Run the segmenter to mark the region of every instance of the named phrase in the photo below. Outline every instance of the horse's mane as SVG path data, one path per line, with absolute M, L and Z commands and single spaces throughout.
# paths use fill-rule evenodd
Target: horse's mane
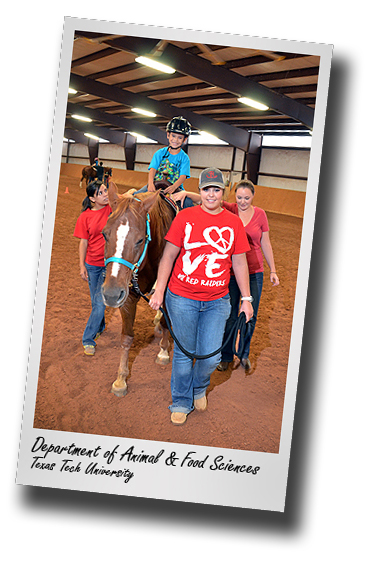
M 159 195 L 154 204 L 149 211 L 150 217 L 152 237 L 158 240 L 163 239 L 167 232 L 175 215 L 175 214 L 170 205 Z M 146 193 L 137 194 L 135 198 L 131 196 L 123 195 L 121 198 L 117 207 L 111 216 L 114 221 L 127 210 L 131 211 L 136 217 L 141 217 L 138 205 L 138 201 L 144 201 L 154 194 L 146 191 Z
M 126 211 L 129 209 L 131 211 L 137 216 L 139 216 L 139 213 L 137 209 L 134 201 L 131 196 L 127 196 L 126 194 L 122 196 L 120 196 L 121 198 L 116 208 L 112 213 L 111 215 L 111 219 L 115 220 L 119 217 Z
M 159 240 L 163 239 L 168 231 L 173 220 L 175 216 L 175 213 L 171 206 L 160 196 L 159 196 L 155 204 L 152 208 L 150 212 L 151 223 L 154 234 Z

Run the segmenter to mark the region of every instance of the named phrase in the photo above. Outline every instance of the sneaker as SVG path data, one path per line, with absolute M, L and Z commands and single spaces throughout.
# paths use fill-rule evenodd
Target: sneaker
M 205 395 L 203 397 L 194 400 L 194 406 L 196 410 L 202 412 L 206 410 L 207 406 L 207 399 Z
M 100 337 L 103 332 L 104 334 L 104 332 L 106 328 L 105 327 L 102 331 L 97 333 L 94 339 L 95 339 L 95 341 Z
M 93 345 L 84 345 L 84 353 L 87 355 L 93 356 L 95 353 L 95 346 Z
M 181 425 L 185 423 L 187 418 L 187 414 L 186 413 L 178 412 L 173 412 L 171 415 L 171 422 L 175 425 Z
M 222 361 L 218 364 L 217 369 L 219 371 L 226 371 L 228 368 L 229 364 L 230 363 L 226 361 Z

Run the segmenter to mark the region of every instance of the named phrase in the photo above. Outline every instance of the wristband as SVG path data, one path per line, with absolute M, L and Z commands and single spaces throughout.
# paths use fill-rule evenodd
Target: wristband
M 244 301 L 245 301 L 245 300 L 250 302 L 252 303 L 254 299 L 253 296 L 250 296 L 246 297 L 242 297 L 241 300 Z

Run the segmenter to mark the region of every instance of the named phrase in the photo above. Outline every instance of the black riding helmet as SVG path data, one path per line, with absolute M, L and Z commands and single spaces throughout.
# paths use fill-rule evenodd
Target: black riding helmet
M 184 117 L 180 116 L 171 119 L 169 123 L 167 124 L 166 131 L 168 132 L 172 132 L 184 135 L 185 136 L 189 136 L 191 132 L 191 125 Z

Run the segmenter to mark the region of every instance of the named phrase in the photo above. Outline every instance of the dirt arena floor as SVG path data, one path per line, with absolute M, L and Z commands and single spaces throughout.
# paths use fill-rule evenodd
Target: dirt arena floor
M 184 426 L 176 427 L 170 423 L 170 381 L 171 365 L 159 366 L 154 363 L 158 350 L 158 339 L 154 337 L 153 321 L 155 313 L 142 299 L 139 303 L 135 327 L 135 337 L 130 357 L 132 371 L 128 381 L 128 395 L 121 399 L 110 393 L 112 383 L 115 379 L 120 357 L 121 318 L 118 309 L 107 312 L 107 329 L 99 339 L 95 356 L 89 358 L 82 353 L 81 337 L 90 312 L 89 286 L 79 277 L 78 240 L 73 235 L 76 220 L 80 212 L 85 189 L 79 189 L 79 178 L 61 174 L 60 179 L 40 367 L 34 422 L 34 428 L 101 435 L 273 453 L 278 453 L 282 418 L 302 224 L 302 219 L 273 213 L 268 214 L 270 232 L 280 284 L 274 288 L 270 285 L 268 269 L 266 265 L 263 291 L 256 330 L 252 341 L 250 359 L 253 367 L 247 375 L 242 367 L 212 374 L 208 396 L 208 410 L 204 413 L 191 412 Z M 129 189 L 119 184 L 119 190 Z

